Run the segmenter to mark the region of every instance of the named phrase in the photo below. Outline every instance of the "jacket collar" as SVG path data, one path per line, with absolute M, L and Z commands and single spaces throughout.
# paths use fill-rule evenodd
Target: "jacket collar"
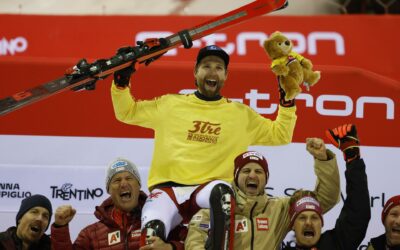
M 211 98 L 204 95 L 197 90 L 194 93 L 196 97 L 202 100 L 207 101 L 217 101 L 223 98 L 221 97 L 223 96 L 218 95 L 214 97 L 211 97 Z
M 396 246 L 392 247 L 387 246 L 386 242 L 386 236 L 387 235 L 383 234 L 375 238 L 373 238 L 371 239 L 371 243 L 375 250 L 400 250 L 400 246 Z
M 249 217 L 251 217 L 250 216 L 252 212 L 252 216 L 255 216 L 261 213 L 265 210 L 268 199 L 268 196 L 264 193 L 260 195 L 256 196 L 248 196 L 237 187 L 235 183 L 232 184 L 235 192 L 236 206 L 236 213 Z

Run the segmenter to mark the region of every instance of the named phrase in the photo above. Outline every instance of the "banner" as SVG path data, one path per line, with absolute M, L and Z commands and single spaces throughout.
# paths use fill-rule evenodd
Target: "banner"
M 399 107 L 400 83 L 391 79 L 359 68 L 339 66 L 316 65 L 315 68 L 322 71 L 322 79 L 307 92 L 304 87 L 302 94 L 297 98 L 298 120 L 293 140 L 295 142 L 304 142 L 306 137 L 313 136 L 323 137 L 325 129 L 345 123 L 355 123 L 364 134 L 362 141 L 364 145 L 375 146 L 400 146 L 400 136 L 398 132 L 400 125 Z M 111 77 L 103 81 L 98 81 L 96 91 L 67 92 L 57 95 L 8 114 L 0 118 L 0 134 L 48 135 L 147 138 L 153 138 L 153 131 L 120 123 L 115 119 L 110 94 Z M 277 81 L 266 64 L 235 64 L 230 66 L 228 78 L 222 92 L 223 96 L 245 103 L 267 118 L 275 119 L 277 113 L 278 101 Z M 132 94 L 138 99 L 150 99 L 167 93 L 187 93 L 195 90 L 192 64 L 185 63 L 171 63 L 159 61 L 148 67 L 142 67 L 132 78 Z M 61 63 L 44 63 L 32 59 L 13 63 L 0 61 L 0 74 L 5 84 L 0 85 L 1 92 L 11 95 L 36 84 L 55 78 L 68 65 Z
M 54 212 L 58 205 L 71 205 L 77 209 L 77 214 L 70 226 L 72 240 L 87 225 L 96 221 L 93 213 L 96 205 L 100 204 L 108 195 L 105 191 L 106 165 L 117 157 L 124 157 L 134 162 L 138 167 L 143 183 L 142 190 L 148 193 L 146 182 L 149 167 L 151 163 L 153 144 L 153 139 L 98 138 L 84 137 L 11 136 L 2 135 L 0 139 L 0 207 L 0 232 L 15 223 L 15 216 L 23 197 L 38 193 L 45 195 L 51 199 Z M 314 190 L 316 179 L 313 167 L 313 159 L 306 150 L 304 143 L 293 143 L 289 145 L 277 147 L 251 147 L 251 150 L 257 150 L 264 155 L 268 161 L 270 176 L 267 184 L 266 191 L 269 195 L 278 197 L 291 195 L 293 191 L 300 188 Z M 362 146 L 361 153 L 366 165 L 371 203 L 372 216 L 366 237 L 363 242 L 364 246 L 371 237 L 375 237 L 385 231 L 379 217 L 384 203 L 398 191 L 393 185 L 398 182 L 398 155 L 400 155 L 400 148 L 366 147 Z M 333 209 L 324 216 L 324 230 L 332 229 L 343 205 L 343 201 L 346 197 L 346 184 L 344 174 L 346 168 L 341 151 L 329 145 L 327 146 L 336 154 L 341 178 L 342 200 Z M 292 240 L 289 234 L 287 241 Z M 359 130 L 360 136 L 365 135 Z
M 264 63 L 268 61 L 266 54 L 260 51 L 260 45 L 272 32 L 279 30 L 295 43 L 294 50 L 311 59 L 315 64 L 351 66 L 361 68 L 399 80 L 400 74 L 397 70 L 399 51 L 394 49 L 392 45 L 400 42 L 400 34 L 395 31 L 400 24 L 400 17 L 396 15 L 329 15 L 324 16 L 265 16 L 248 21 L 218 32 L 194 42 L 193 49 L 187 50 L 182 47 L 173 50 L 162 57 L 161 61 L 184 61 L 194 63 L 194 59 L 197 53 L 197 49 L 206 45 L 216 44 L 222 47 L 231 55 L 232 63 Z M 187 29 L 207 21 L 211 17 L 197 16 L 52 16 L 30 15 L 0 15 L 0 57 L 73 58 L 75 64 L 80 58 L 95 59 L 113 56 L 119 47 L 136 45 L 136 41 L 142 41 L 148 38 L 154 38 L 165 37 L 183 29 Z

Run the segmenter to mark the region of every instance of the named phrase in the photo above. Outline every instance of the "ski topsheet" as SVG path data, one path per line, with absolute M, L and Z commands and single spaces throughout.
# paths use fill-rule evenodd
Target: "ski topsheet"
M 252 18 L 258 16 L 286 7 L 288 0 L 257 0 L 253 2 L 203 23 L 192 28 L 184 30 L 167 37 L 158 39 L 150 39 L 143 42 L 138 42 L 138 45 L 134 47 L 127 47 L 118 51 L 116 55 L 108 59 L 101 59 L 89 64 L 84 58 L 66 74 L 63 77 L 15 94 L 6 98 L 0 99 L 0 116 L 45 98 L 70 89 L 89 89 L 93 88 L 96 81 L 104 78 L 118 70 L 131 66 L 133 62 L 145 63 L 148 64 L 169 50 L 182 45 L 186 48 L 190 48 L 193 41 L 225 28 Z

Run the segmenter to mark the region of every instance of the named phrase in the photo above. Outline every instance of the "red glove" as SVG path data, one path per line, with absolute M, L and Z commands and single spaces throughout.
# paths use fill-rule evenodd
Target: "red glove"
M 351 124 L 345 124 L 333 129 L 326 130 L 326 135 L 332 144 L 338 148 L 343 152 L 345 161 L 348 163 L 355 159 L 360 159 L 360 154 L 359 145 L 360 145 L 355 125 Z

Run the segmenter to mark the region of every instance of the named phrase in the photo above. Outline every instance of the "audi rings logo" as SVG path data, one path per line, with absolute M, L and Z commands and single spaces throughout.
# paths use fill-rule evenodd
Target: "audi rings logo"
M 9 39 L 8 39 L 4 37 L 0 40 L 0 56 L 10 55 L 14 55 L 17 53 L 21 53 L 26 51 L 28 47 L 28 43 L 27 39 L 21 36 L 18 37 Z
M 73 199 L 78 200 L 86 200 L 98 198 L 102 196 L 104 191 L 100 188 L 88 189 L 90 188 L 82 189 L 73 188 L 73 184 L 69 183 L 64 183 L 66 184 L 61 185 L 61 187 L 57 186 L 52 186 L 50 187 L 52 191 L 52 198 L 55 199 L 69 200 Z

